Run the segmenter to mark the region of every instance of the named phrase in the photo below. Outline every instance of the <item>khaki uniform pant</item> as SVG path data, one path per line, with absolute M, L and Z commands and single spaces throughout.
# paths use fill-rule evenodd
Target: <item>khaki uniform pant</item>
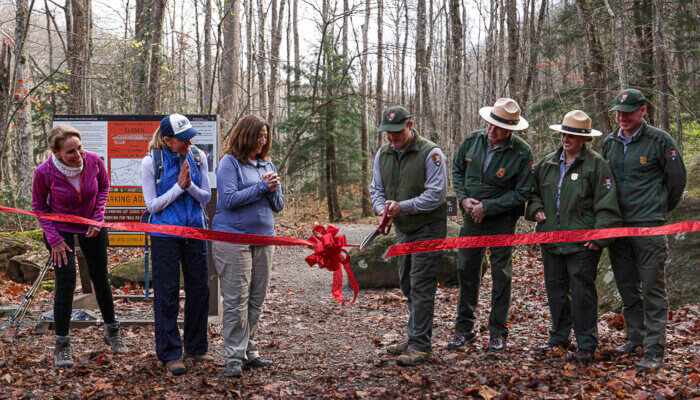
M 223 299 L 223 335 L 226 352 L 225 360 L 227 364 L 233 361 L 245 362 L 259 357 L 258 346 L 254 339 L 270 279 L 270 272 L 274 250 L 274 246 L 259 246 L 243 245 L 220 242 L 214 242 L 213 249 L 217 273 L 220 278 L 220 282 Z

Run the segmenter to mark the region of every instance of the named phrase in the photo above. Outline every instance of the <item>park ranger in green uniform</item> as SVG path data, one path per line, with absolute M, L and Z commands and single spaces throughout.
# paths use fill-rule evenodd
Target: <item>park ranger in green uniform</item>
M 562 124 L 550 125 L 550 129 L 561 134 L 561 148 L 543 158 L 535 167 L 533 190 L 526 209 L 526 218 L 537 223 L 536 232 L 603 229 L 621 226 L 622 220 L 617 198 L 616 188 L 609 165 L 598 153 L 586 147 L 585 143 L 603 134 L 591 128 L 593 122 L 584 111 L 574 110 L 565 115 Z M 546 351 L 556 348 L 567 348 L 570 341 L 570 332 L 573 327 L 578 347 L 573 359 L 582 362 L 591 362 L 598 344 L 597 322 L 598 300 L 595 284 L 602 247 L 609 245 L 613 239 L 567 243 L 542 244 L 541 249 L 548 302 L 552 321 L 548 342 L 537 350 Z
M 603 147 L 603 157 L 608 160 L 618 187 L 618 197 L 625 227 L 653 227 L 663 225 L 669 212 L 679 204 L 686 182 L 686 169 L 676 143 L 669 134 L 644 122 L 647 111 L 645 96 L 636 89 L 624 89 L 616 96 L 615 104 L 610 111 L 614 111 L 620 128 L 606 137 Z M 615 350 L 621 354 L 632 354 L 642 345 L 644 356 L 636 367 L 641 370 L 652 370 L 662 367 L 666 337 L 665 330 L 668 317 L 668 302 L 666 296 L 664 266 L 667 256 L 667 245 L 665 236 L 619 238 L 609 247 L 610 258 L 618 289 L 624 304 L 623 311 L 626 324 L 627 342 Z
M 511 133 L 528 128 L 528 122 L 520 116 L 521 112 L 519 105 L 512 99 L 502 98 L 497 100 L 493 107 L 484 107 L 479 110 L 480 116 L 489 123 L 488 128 L 471 132 L 462 144 L 455 157 L 452 169 L 453 182 L 460 206 L 463 212 L 463 223 L 459 236 L 473 236 L 514 234 L 516 221 L 523 215 L 525 203 L 531 191 L 534 162 L 530 146 L 523 139 Z M 460 288 L 454 337 L 447 347 L 453 351 L 477 340 L 473 331 L 480 285 L 485 271 L 482 265 L 485 248 L 459 249 L 458 262 L 458 275 Z M 507 319 L 511 295 L 512 261 L 512 246 L 491 247 L 490 263 L 493 282 L 491 301 L 491 309 L 488 326 L 490 339 L 487 351 L 499 352 L 505 350 L 508 333 Z
M 374 161 L 373 178 L 370 190 L 374 209 L 379 215 L 386 210 L 395 227 L 397 243 L 401 243 L 446 238 L 446 171 L 443 153 L 437 145 L 419 136 L 413 129 L 412 115 L 403 106 L 394 106 L 385 110 L 379 132 L 385 132 L 388 143 L 379 148 Z M 414 366 L 429 361 L 431 354 L 431 343 L 434 303 L 440 266 L 441 251 L 398 256 L 400 287 L 407 299 L 409 314 L 407 329 L 408 341 L 387 347 L 387 352 L 398 356 L 397 364 L 401 366 Z

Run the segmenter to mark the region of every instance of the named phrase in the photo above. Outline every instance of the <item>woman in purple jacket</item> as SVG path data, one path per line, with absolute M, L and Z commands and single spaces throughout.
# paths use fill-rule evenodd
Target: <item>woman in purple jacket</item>
M 106 326 L 104 341 L 114 352 L 123 354 L 129 352 L 120 335 L 119 323 L 115 318 L 112 294 L 107 272 L 107 250 L 108 238 L 106 230 L 97 226 L 49 221 L 44 219 L 38 219 L 44 233 L 45 243 L 51 254 L 55 269 L 54 319 L 56 336 L 54 354 L 55 367 L 69 367 L 73 366 L 69 333 L 73 294 L 76 283 L 76 272 L 74 252 L 74 235 L 76 234 L 87 263 L 96 298 Z M 59 125 L 50 130 L 48 143 L 53 155 L 35 170 L 32 207 L 35 212 L 45 213 L 69 214 L 103 222 L 109 188 L 109 179 L 103 162 L 96 154 L 82 150 L 81 134 L 71 126 Z

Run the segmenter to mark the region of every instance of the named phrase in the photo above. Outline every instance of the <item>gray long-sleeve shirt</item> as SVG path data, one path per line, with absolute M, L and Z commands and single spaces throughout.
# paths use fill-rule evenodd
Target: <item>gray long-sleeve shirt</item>
M 436 146 L 427 156 L 425 160 L 425 168 L 426 172 L 424 190 L 419 196 L 409 199 L 400 202 L 402 213 L 408 214 L 412 214 L 432 211 L 446 202 L 446 176 L 445 157 L 441 149 Z M 377 214 L 381 214 L 385 208 L 386 194 L 382 180 L 379 167 L 380 149 L 375 156 L 373 168 L 373 177 L 370 190 L 373 208 Z M 438 154 L 442 161 L 439 166 L 434 162 L 432 158 L 434 154 Z M 392 148 L 397 154 L 400 159 L 403 155 L 403 151 L 398 151 Z

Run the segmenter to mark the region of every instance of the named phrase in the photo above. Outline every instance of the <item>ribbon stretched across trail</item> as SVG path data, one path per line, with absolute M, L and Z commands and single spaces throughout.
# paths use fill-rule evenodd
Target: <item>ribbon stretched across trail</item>
M 349 305 L 355 303 L 359 290 L 359 286 L 356 281 L 350 265 L 350 257 L 343 247 L 359 247 L 359 245 L 347 243 L 344 235 L 338 235 L 339 229 L 331 224 L 326 228 L 317 225 L 313 230 L 313 236 L 306 240 L 300 239 L 225 232 L 198 228 L 169 225 L 157 225 L 138 222 L 120 223 L 100 222 L 77 216 L 64 214 L 36 213 L 24 210 L 0 206 L 0 211 L 24 214 L 48 220 L 59 222 L 92 225 L 120 230 L 165 234 L 194 239 L 252 245 L 299 246 L 306 246 L 313 250 L 313 254 L 306 258 L 306 262 L 311 266 L 317 265 L 321 268 L 334 272 L 333 280 L 332 297 L 342 304 L 345 304 L 342 293 L 342 284 L 343 280 L 341 265 L 345 271 L 354 293 L 353 298 Z
M 700 231 L 700 221 L 690 221 L 655 227 L 630 227 L 587 230 L 560 231 L 505 235 L 476 236 L 440 239 L 417 242 L 404 243 L 391 246 L 387 251 L 386 258 L 403 255 L 463 248 L 490 247 L 532 244 L 590 241 L 611 238 L 635 236 L 648 236 Z

